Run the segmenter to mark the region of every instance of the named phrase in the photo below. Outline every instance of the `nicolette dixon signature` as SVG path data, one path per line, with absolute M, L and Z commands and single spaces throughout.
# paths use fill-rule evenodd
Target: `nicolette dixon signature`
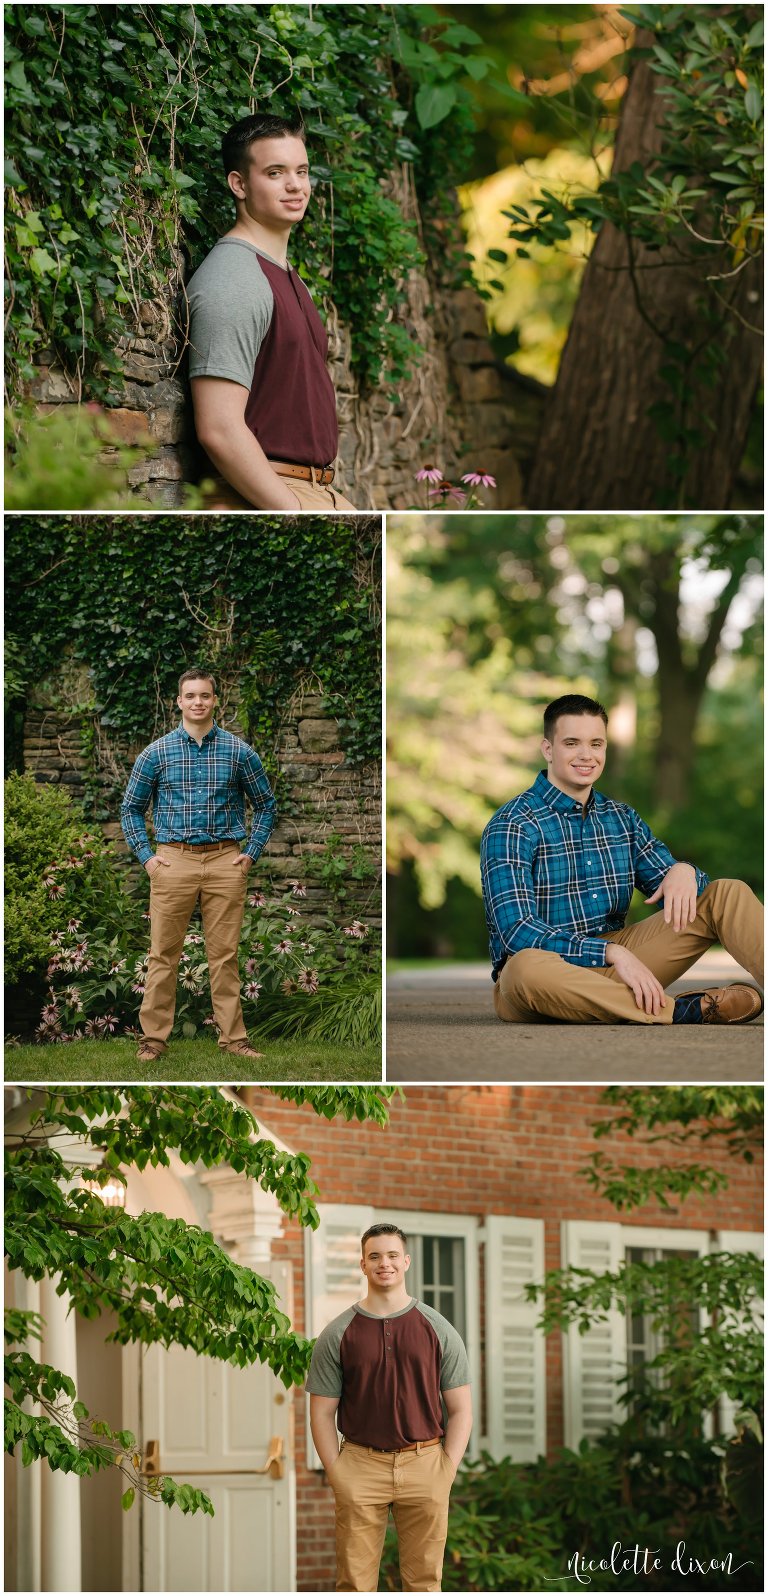
M 575 1551 L 567 1562 L 568 1575 L 559 1577 L 572 1577 L 581 1585 L 591 1585 L 593 1572 L 611 1572 L 617 1575 L 628 1572 L 640 1576 L 658 1572 L 667 1566 L 660 1554 L 661 1548 L 653 1549 L 637 1545 L 625 1548 L 620 1542 L 615 1542 L 608 1557 L 588 1557 Z M 700 1560 L 687 1550 L 685 1541 L 679 1541 L 668 1569 L 684 1577 L 692 1575 L 725 1574 L 729 1577 L 739 1572 L 741 1568 L 752 1565 L 752 1560 L 733 1567 L 731 1552 L 725 1558 Z M 550 1578 L 544 1582 L 555 1582 Z

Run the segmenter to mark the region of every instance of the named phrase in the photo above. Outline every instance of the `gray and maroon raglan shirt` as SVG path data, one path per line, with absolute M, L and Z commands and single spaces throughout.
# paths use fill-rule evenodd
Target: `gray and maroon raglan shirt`
M 413 1298 L 408 1306 L 383 1319 L 355 1304 L 329 1323 L 317 1339 L 305 1388 L 313 1395 L 340 1398 L 337 1419 L 338 1430 L 349 1442 L 390 1451 L 444 1435 L 446 1419 L 441 1392 L 470 1383 L 469 1363 L 463 1341 L 454 1327 L 433 1308 Z
M 188 283 L 190 377 L 212 377 L 232 381 L 248 390 L 244 420 L 270 460 L 320 467 L 332 464 L 339 450 L 335 394 L 327 366 L 328 342 L 324 327 L 308 289 L 294 269 L 282 265 L 244 239 L 227 237 L 219 240 Z

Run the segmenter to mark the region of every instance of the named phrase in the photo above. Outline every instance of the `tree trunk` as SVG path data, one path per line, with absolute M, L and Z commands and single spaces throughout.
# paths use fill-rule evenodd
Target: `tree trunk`
M 715 338 L 729 341 L 729 360 L 719 371 L 717 383 L 694 392 L 688 407 L 687 423 L 700 426 L 705 442 L 691 451 L 683 485 L 670 467 L 670 444 L 661 437 L 647 409 L 653 404 L 670 402 L 670 390 L 661 377 L 668 339 L 694 350 L 708 331 L 702 311 L 702 296 L 714 297 L 704 278 L 713 271 L 712 258 L 681 267 L 669 249 L 649 252 L 609 224 L 602 228 L 587 266 L 556 383 L 547 408 L 525 501 L 531 509 L 633 510 L 686 507 L 727 509 L 745 444 L 750 413 L 761 369 L 762 338 L 737 318 L 755 326 L 761 321 L 762 264 L 754 260 L 736 277 L 719 285 L 732 303 Z M 638 160 L 647 168 L 661 148 L 664 102 L 657 90 L 658 77 L 643 60 L 634 66 L 623 109 L 615 149 L 614 171 L 625 170 Z M 655 332 L 638 309 L 637 296 L 654 326 Z M 715 424 L 711 431 L 700 420 L 706 416 Z M 650 36 L 641 34 L 638 43 L 650 43 Z

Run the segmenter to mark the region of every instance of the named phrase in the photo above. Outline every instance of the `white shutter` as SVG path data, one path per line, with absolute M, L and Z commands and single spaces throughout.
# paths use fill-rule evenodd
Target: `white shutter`
M 606 1319 L 592 1326 L 582 1335 L 574 1324 L 564 1332 L 564 1405 L 566 1446 L 575 1450 L 582 1438 L 597 1438 L 619 1415 L 615 1379 L 626 1372 L 626 1331 L 624 1315 L 617 1308 L 610 1308 Z M 622 1228 L 619 1224 L 575 1220 L 562 1223 L 562 1266 L 592 1271 L 598 1274 L 617 1271 L 624 1259 Z
M 361 1250 L 360 1238 L 375 1219 L 372 1206 L 319 1203 L 317 1207 L 320 1219 L 318 1230 L 305 1230 L 305 1334 L 315 1338 L 329 1322 L 361 1298 L 367 1288 L 360 1267 Z M 306 1401 L 307 1463 L 309 1468 L 320 1469 L 322 1465 L 312 1440 L 309 1423 L 309 1397 Z
M 486 1409 L 488 1417 L 488 1448 L 495 1458 L 507 1456 L 519 1464 L 534 1461 L 546 1451 L 545 1338 L 536 1326 L 541 1310 L 541 1303 L 527 1301 L 524 1287 L 542 1281 L 544 1270 L 544 1227 L 543 1220 L 490 1216 L 485 1221 L 486 1341 Z
M 717 1250 L 735 1253 L 753 1252 L 762 1259 L 764 1255 L 764 1239 L 762 1234 L 742 1231 L 719 1231 L 717 1237 Z M 721 1435 L 728 1436 L 735 1433 L 735 1417 L 738 1410 L 737 1404 L 730 1398 L 723 1394 L 720 1399 L 719 1408 L 719 1426 Z M 753 1316 L 756 1323 L 762 1328 L 763 1318 L 763 1300 L 760 1299 L 753 1304 Z

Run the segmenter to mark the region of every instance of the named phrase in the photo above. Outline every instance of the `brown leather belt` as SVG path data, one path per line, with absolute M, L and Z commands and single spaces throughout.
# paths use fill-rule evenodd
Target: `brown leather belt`
M 380 1453 L 388 1454 L 393 1453 L 397 1454 L 441 1444 L 443 1438 L 439 1436 L 428 1440 L 409 1444 L 399 1448 L 383 1448 L 371 1447 L 370 1450 Z
M 270 460 L 269 463 L 278 475 L 311 482 L 318 486 L 327 486 L 333 482 L 335 474 L 334 468 L 330 466 L 309 466 Z
M 192 843 L 177 841 L 169 841 L 158 845 L 190 851 L 208 852 L 219 851 L 234 847 L 240 848 L 240 842 L 235 839 L 228 839 L 217 842 Z

